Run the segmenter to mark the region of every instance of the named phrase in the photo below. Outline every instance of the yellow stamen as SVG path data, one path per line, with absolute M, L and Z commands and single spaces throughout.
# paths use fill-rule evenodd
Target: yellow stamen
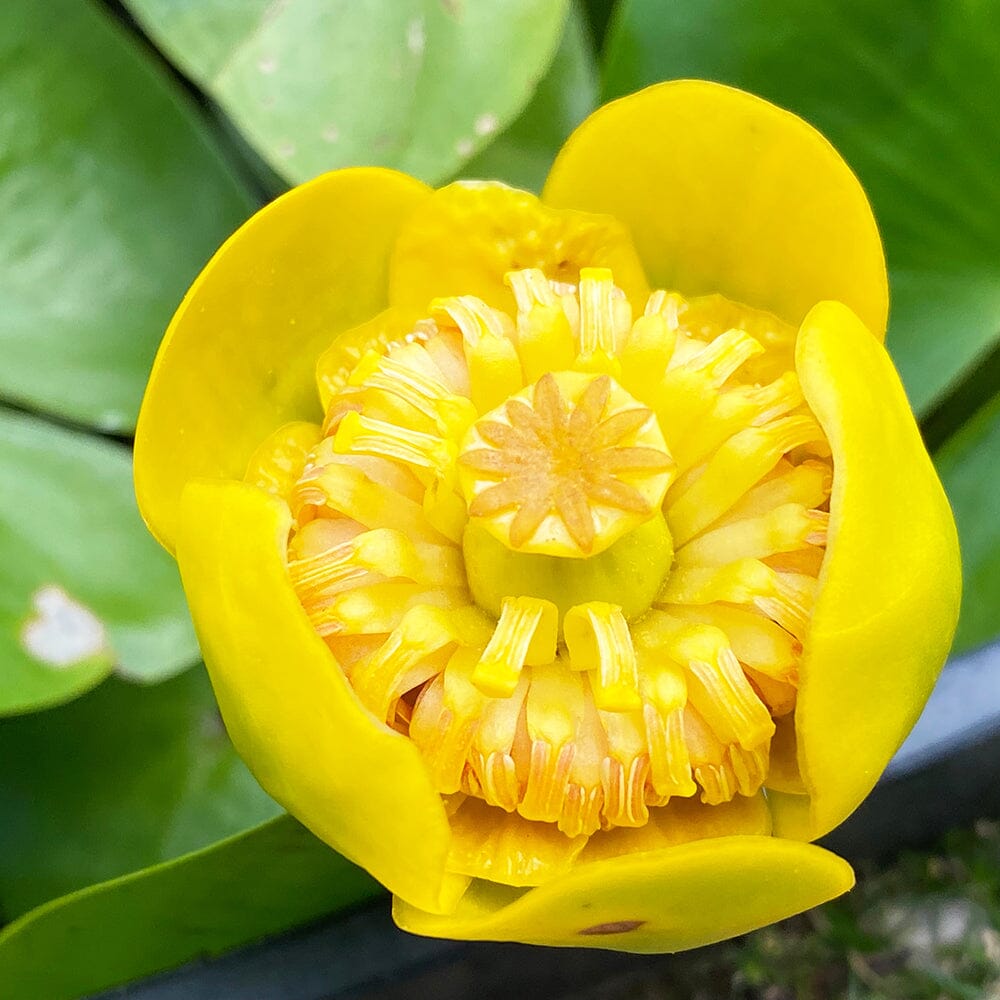
M 792 416 L 775 421 L 764 427 L 751 427 L 737 433 L 718 449 L 696 481 L 679 496 L 668 498 L 668 519 L 675 542 L 679 547 L 710 525 L 735 504 L 743 494 L 765 475 L 783 455 L 798 446 L 822 436 L 822 432 L 813 418 L 806 416 Z
M 443 667 L 431 655 L 458 641 L 458 636 L 448 614 L 443 609 L 419 604 L 409 609 L 381 647 L 373 654 L 353 668 L 352 683 L 363 703 L 380 719 L 388 720 L 394 702 L 405 693 L 437 674 Z
M 401 462 L 413 467 L 426 469 L 443 475 L 454 466 L 457 450 L 454 442 L 448 439 L 401 427 L 395 424 L 363 416 L 353 411 L 346 414 L 338 427 L 334 440 L 334 448 L 338 453 L 347 454 L 351 453 L 372 455 Z
M 350 377 L 349 384 L 364 389 L 376 389 L 397 397 L 430 421 L 440 435 L 460 437 L 477 416 L 475 409 L 469 399 L 455 394 L 440 380 L 418 370 L 414 365 L 414 355 L 419 351 L 427 353 L 413 344 L 405 363 L 400 359 L 405 349 L 396 352 L 395 356 L 369 352 L 363 357 Z
M 535 382 L 547 372 L 571 368 L 576 352 L 576 343 L 568 318 L 551 284 L 540 270 L 529 269 L 508 274 L 506 280 L 514 293 L 518 308 L 517 327 L 517 348 L 525 380 L 529 383 Z
M 619 343 L 631 327 L 631 310 L 627 300 L 615 287 L 611 271 L 605 268 L 583 268 L 580 273 L 579 297 L 580 307 L 579 358 L 585 363 L 595 355 L 608 359 L 615 357 Z
M 558 612 L 556 606 L 548 601 L 530 597 L 517 597 L 504 600 L 496 628 L 472 676 L 472 681 L 480 691 L 491 697 L 509 697 L 517 685 L 523 666 L 550 663 L 555 657 L 557 636 Z
M 627 623 L 620 607 L 602 602 L 590 602 L 573 608 L 567 613 L 564 623 L 564 633 L 572 669 L 591 673 L 597 708 L 610 712 L 630 712 L 641 708 L 635 652 Z
M 256 483 L 287 498 L 294 524 L 288 546 L 289 576 L 303 607 L 365 705 L 418 747 L 454 822 L 495 831 L 505 876 L 527 885 L 535 875 L 513 853 L 524 831 L 543 828 L 553 857 L 568 858 L 599 830 L 642 826 L 672 798 L 697 795 L 711 805 L 757 794 L 766 778 L 775 718 L 785 717 L 782 761 L 794 758 L 796 688 L 825 546 L 833 469 L 823 434 L 806 407 L 791 362 L 793 330 L 773 318 L 711 295 L 689 303 L 674 292 L 654 292 L 638 320 L 607 268 L 582 268 L 578 286 L 550 279 L 576 275 L 517 254 L 524 266 L 476 294 L 434 300 L 426 318 L 401 325 L 399 311 L 344 335 L 344 350 L 331 350 L 320 372 L 325 435 L 269 441 L 267 457 L 251 464 Z M 489 861 L 455 854 L 449 863 L 472 874 L 492 871 Z M 493 306 L 515 301 L 510 316 Z
M 725 525 L 708 532 L 690 542 L 677 552 L 678 565 L 685 564 L 720 565 L 736 559 L 747 558 L 762 559 L 776 553 L 793 551 L 811 545 L 825 545 L 830 514 L 820 511 L 808 510 L 800 504 L 783 504 L 766 514 Z
M 461 330 L 469 374 L 472 402 L 480 413 L 495 407 L 524 386 L 521 365 L 515 345 L 509 337 L 514 328 L 510 318 L 473 297 L 464 296 L 455 298 L 436 300 L 431 303 L 432 312 L 438 317 L 447 317 Z

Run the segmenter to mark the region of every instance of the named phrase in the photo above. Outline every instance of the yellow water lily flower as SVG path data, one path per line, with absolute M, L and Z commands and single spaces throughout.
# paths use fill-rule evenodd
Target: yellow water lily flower
M 739 90 L 691 81 L 662 84 L 601 108 L 561 150 L 540 198 L 493 183 L 459 183 L 438 190 L 386 169 L 338 170 L 291 191 L 254 216 L 214 256 L 184 300 L 159 351 L 140 418 L 136 447 L 136 493 L 150 529 L 176 554 L 220 707 L 235 744 L 267 791 L 314 832 L 390 888 L 399 925 L 418 934 L 667 952 L 722 939 L 813 906 L 847 890 L 854 879 L 846 862 L 809 843 L 841 822 L 868 793 L 921 710 L 950 644 L 960 598 L 957 541 L 950 511 L 884 348 L 888 288 L 880 240 L 862 187 L 828 142 L 798 118 Z

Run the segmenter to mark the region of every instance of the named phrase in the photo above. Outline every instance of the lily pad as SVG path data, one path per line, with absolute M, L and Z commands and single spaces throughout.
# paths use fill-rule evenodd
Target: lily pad
M 383 891 L 371 878 L 320 842 L 285 814 L 233 838 L 159 866 L 83 890 L 35 910 L 0 932 L 0 966 L 5 984 L 19 1000 L 72 1000 L 205 956 L 215 955 L 238 945 L 358 903 Z
M 573 4 L 555 57 L 531 101 L 517 120 L 490 144 L 461 168 L 461 177 L 500 181 L 539 193 L 558 151 L 571 132 L 597 106 L 598 92 L 597 67 L 586 23 L 578 5 Z
M 252 211 L 252 203 L 218 153 L 203 122 L 175 82 L 95 5 L 74 0 L 8 0 L 0 6 L 0 197 L 4 221 L 0 231 L 0 398 L 116 432 L 131 430 L 155 350 L 174 308 L 210 253 Z
M 971 419 L 934 457 L 954 511 L 962 544 L 963 576 L 963 601 L 954 647 L 956 652 L 964 651 L 996 637 L 1000 632 L 1000 499 L 997 470 L 1000 465 L 1000 394 Z
M 567 12 L 569 0 L 505 0 L 504 4 L 448 0 L 400 0 L 379 4 L 333 4 L 320 0 L 281 4 L 259 0 L 237 5 L 225 0 L 125 0 L 133 16 L 186 75 L 211 96 L 273 169 L 293 183 L 337 167 L 374 164 L 394 167 L 432 183 L 449 177 L 524 109 L 555 54 Z
M 204 670 L 200 667 L 155 687 L 140 688 L 113 678 L 85 696 L 65 706 L 0 722 L 0 816 L 0 907 L 7 920 L 72 891 L 178 857 L 275 816 L 280 808 L 261 790 L 234 751 L 225 732 Z
M 932 0 L 918 4 L 903 0 L 872 4 L 862 0 L 825 0 L 804 4 L 789 0 L 695 0 L 666 4 L 656 0 L 623 0 L 609 34 L 603 96 L 614 97 L 661 79 L 699 76 L 745 88 L 799 114 L 822 130 L 857 172 L 871 198 L 886 244 L 893 298 L 888 342 L 916 410 L 925 414 L 1000 336 L 1000 228 L 996 206 L 1000 203 L 995 95 L 1000 87 L 1000 4 Z
M 131 680 L 148 683 L 174 675 L 197 660 L 198 650 L 174 562 L 156 545 L 142 523 L 134 502 L 129 451 L 121 445 L 54 426 L 33 417 L 0 408 L 0 631 L 0 717 L 62 702 L 83 692 L 113 671 Z

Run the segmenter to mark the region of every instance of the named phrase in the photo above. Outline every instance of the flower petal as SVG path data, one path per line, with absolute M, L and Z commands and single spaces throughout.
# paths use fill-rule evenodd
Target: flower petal
M 293 190 L 255 215 L 224 244 L 197 278 L 174 317 L 159 350 L 141 410 L 136 435 L 135 483 L 140 509 L 151 530 L 168 549 L 173 547 L 183 483 L 196 476 L 241 477 L 254 448 L 278 425 L 297 419 L 317 420 L 320 415 L 315 393 L 314 368 L 318 356 L 338 332 L 360 323 L 385 306 L 387 294 L 387 260 L 401 222 L 430 190 L 407 176 L 384 169 L 364 168 L 332 172 Z
M 694 841 L 674 847 L 594 862 L 544 885 L 527 891 L 475 880 L 453 913 L 445 917 L 424 913 L 396 898 L 393 917 L 402 929 L 427 936 L 480 940 L 515 941 L 553 946 L 609 948 L 640 953 L 672 952 L 732 937 L 818 905 L 850 889 L 854 875 L 845 861 L 816 846 L 759 836 L 734 836 Z
M 444 874 L 450 836 L 445 811 L 414 743 L 380 723 L 362 707 L 324 642 L 313 630 L 288 581 L 284 550 L 290 524 L 288 509 L 279 499 L 244 483 L 195 481 L 187 486 L 182 497 L 178 538 L 178 561 L 201 646 L 225 723 L 236 747 L 266 791 L 322 839 L 401 896 L 428 910 L 447 909 L 451 894 L 462 889 L 467 880 Z
M 829 143 L 805 121 L 750 94 L 706 81 L 676 81 L 657 85 L 604 106 L 582 124 L 561 150 L 542 193 L 547 204 L 610 214 L 629 227 L 652 285 L 676 290 L 687 296 L 718 292 L 748 305 L 769 310 L 788 322 L 799 323 L 815 302 L 832 298 L 850 305 L 880 338 L 884 334 L 887 312 L 887 283 L 881 243 L 868 201 L 856 177 Z
M 953 516 L 889 357 L 855 315 L 840 303 L 821 303 L 806 316 L 797 341 L 796 363 L 804 394 L 833 449 L 834 476 L 828 549 L 820 577 L 820 590 L 803 656 L 796 719 L 799 765 L 812 801 L 780 794 L 771 795 L 776 835 L 815 839 L 834 827 L 855 809 L 871 788 L 918 717 L 947 654 L 957 620 L 961 581 L 958 544 Z

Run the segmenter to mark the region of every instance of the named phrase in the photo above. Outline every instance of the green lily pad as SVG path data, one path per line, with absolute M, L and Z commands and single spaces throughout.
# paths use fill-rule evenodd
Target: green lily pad
M 0 408 L 0 621 L 0 716 L 50 706 L 82 693 L 113 671 L 134 681 L 153 682 L 175 674 L 197 660 L 198 650 L 174 562 L 152 540 L 140 519 L 134 501 L 129 450 L 117 444 L 51 425 L 35 418 Z
M 963 569 L 963 599 L 954 650 L 960 652 L 995 638 L 1000 632 L 1000 500 L 997 471 L 1000 466 L 1000 395 L 997 395 L 935 454 L 936 463 L 954 511 L 961 541 Z
M 805 4 L 790 0 L 695 0 L 666 4 L 656 0 L 623 0 L 609 36 L 604 83 L 605 97 L 613 97 L 666 78 L 703 77 L 745 88 L 801 115 L 826 134 L 859 175 L 871 198 L 886 246 L 893 298 L 889 342 L 915 408 L 923 414 L 947 393 L 1000 335 L 1000 219 L 1000 173 L 997 169 L 996 93 L 1000 87 L 1000 4 L 933 0 L 917 4 L 900 0 L 821 0 Z
M 0 200 L 3 211 L 0 245 L 0 398 L 116 432 L 132 429 L 154 352 L 173 310 L 211 252 L 252 211 L 252 203 L 214 147 L 208 131 L 181 90 L 139 46 L 94 5 L 73 0 L 8 0 L 0 5 Z
M 114 678 L 69 705 L 0 722 L 0 816 L 0 907 L 7 920 L 66 893 L 172 859 L 275 816 L 281 810 L 259 787 L 233 749 L 222 725 L 207 676 L 200 667 L 155 687 L 137 687 Z
M 432 183 L 451 176 L 525 107 L 557 50 L 569 0 L 505 0 L 504 4 L 446 0 L 401 0 L 378 4 L 331 4 L 322 0 L 277 4 L 259 0 L 237 5 L 225 0 L 125 0 L 133 16 L 186 75 L 211 96 L 270 166 L 289 181 L 298 182 L 332 168 L 363 164 L 392 166 Z
M 382 890 L 370 877 L 325 846 L 292 819 L 284 815 L 233 838 L 159 866 L 80 891 L 35 910 L 0 932 L 0 965 L 5 985 L 18 1000 L 73 1000 L 205 956 L 218 954 L 241 944 L 294 926 L 377 895 Z
M 597 67 L 586 23 L 578 5 L 573 3 L 558 51 L 534 96 L 519 118 L 489 145 L 462 167 L 461 177 L 503 181 L 516 187 L 539 192 L 558 151 L 571 132 L 597 105 L 598 94 Z

